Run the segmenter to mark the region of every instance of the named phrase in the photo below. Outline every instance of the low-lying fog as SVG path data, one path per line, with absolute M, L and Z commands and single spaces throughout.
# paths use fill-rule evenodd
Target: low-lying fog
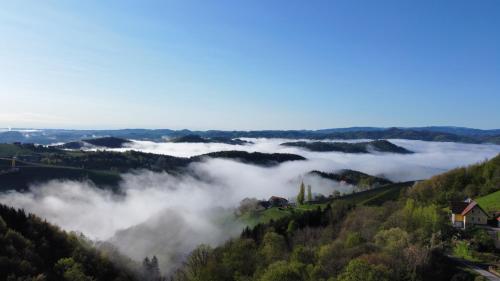
M 374 175 L 382 175 L 394 181 L 424 179 L 452 168 L 478 162 L 495 156 L 500 150 L 499 145 L 484 145 L 397 140 L 390 141 L 415 152 L 414 154 L 393 154 L 387 153 L 365 154 L 349 154 L 330 152 L 311 152 L 293 147 L 283 147 L 278 144 L 290 140 L 276 139 L 247 139 L 254 143 L 250 145 L 232 145 L 208 143 L 156 143 L 144 141 L 134 141 L 128 149 L 185 157 L 223 150 L 242 150 L 249 151 L 291 153 L 302 155 L 309 160 L 289 162 L 273 167 L 261 167 L 228 160 L 214 159 L 191 165 L 192 175 L 174 177 L 166 173 L 155 173 L 148 171 L 138 171 L 124 175 L 121 185 L 124 194 L 118 195 L 100 189 L 87 182 L 55 181 L 34 186 L 27 193 L 9 192 L 0 195 L 0 202 L 32 212 L 65 229 L 79 231 L 94 239 L 111 241 L 124 253 L 137 260 L 153 255 L 159 256 L 163 271 L 167 272 L 180 262 L 185 255 L 200 243 L 218 244 L 231 237 L 239 234 L 243 225 L 231 218 L 233 210 L 244 197 L 267 198 L 274 195 L 290 198 L 296 195 L 299 183 L 307 172 L 314 170 L 330 172 L 345 168 L 357 170 Z M 312 186 L 313 192 L 329 195 L 336 189 L 347 192 L 351 187 L 327 180 L 309 176 L 305 178 L 306 183 Z
M 255 151 L 269 153 L 291 153 L 305 156 L 309 161 L 300 164 L 303 172 L 315 169 L 327 171 L 342 169 L 352 169 L 375 175 L 383 175 L 392 180 L 397 181 L 415 180 L 427 178 L 431 176 L 456 167 L 478 162 L 489 158 L 500 152 L 500 145 L 487 145 L 441 142 L 431 142 L 407 140 L 388 140 L 417 153 L 414 154 L 394 154 L 386 153 L 364 154 L 348 154 L 336 152 L 312 152 L 297 147 L 281 146 L 280 144 L 292 140 L 286 139 L 244 139 L 254 143 L 250 145 L 233 145 L 217 143 L 158 143 L 147 141 L 135 141 L 126 148 L 108 150 L 120 151 L 133 150 L 183 157 L 188 157 L 217 151 L 230 150 L 239 150 L 251 152 Z M 342 142 L 357 142 L 365 140 L 342 140 Z

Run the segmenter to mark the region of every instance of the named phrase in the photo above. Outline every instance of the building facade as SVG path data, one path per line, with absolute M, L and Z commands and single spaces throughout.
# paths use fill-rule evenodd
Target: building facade
M 468 227 L 475 225 L 487 225 L 488 221 L 488 216 L 486 212 L 474 201 L 469 199 L 463 202 L 452 202 L 451 207 L 452 214 L 451 215 L 451 221 L 453 226 L 459 228 L 465 229 Z

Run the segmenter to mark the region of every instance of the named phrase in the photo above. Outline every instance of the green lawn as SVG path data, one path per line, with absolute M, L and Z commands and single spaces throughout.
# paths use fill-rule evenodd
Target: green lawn
M 290 215 L 292 211 L 291 210 L 293 209 L 289 209 L 273 207 L 256 213 L 246 213 L 239 217 L 239 221 L 240 220 L 245 224 L 252 227 L 258 224 L 259 223 L 266 223 L 270 221 L 271 220 L 276 220 L 283 217 Z
M 350 203 L 358 205 L 380 205 L 387 201 L 396 200 L 399 196 L 402 190 L 412 185 L 414 182 L 408 182 L 406 183 L 397 183 L 374 189 L 347 195 L 335 200 L 341 199 Z M 294 212 L 304 212 L 317 209 L 319 207 L 323 209 L 327 206 L 328 203 L 323 203 L 319 204 L 306 204 L 291 208 L 279 208 L 275 207 L 254 213 L 247 213 L 239 217 L 240 221 L 249 226 L 254 226 L 260 223 L 266 223 L 271 220 L 276 220 L 286 216 L 290 215 Z
M 387 201 L 396 200 L 400 196 L 401 191 L 413 185 L 413 182 L 404 182 L 402 183 L 397 183 L 384 186 L 356 193 L 345 195 L 340 198 L 341 199 L 357 205 L 365 205 L 378 206 L 382 204 Z
M 487 195 L 476 199 L 476 201 L 485 211 L 489 213 L 493 213 L 499 211 L 500 211 L 500 190 L 495 192 Z

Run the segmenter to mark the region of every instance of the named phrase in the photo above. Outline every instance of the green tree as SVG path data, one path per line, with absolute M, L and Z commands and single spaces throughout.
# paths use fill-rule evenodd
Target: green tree
M 387 230 L 382 230 L 377 233 L 375 237 L 375 244 L 380 247 L 390 252 L 400 252 L 409 245 L 410 241 L 409 234 L 405 231 L 399 228 L 392 228 Z
M 296 221 L 292 219 L 289 223 L 287 228 L 287 232 L 288 236 L 292 236 L 298 228 L 298 225 Z
M 474 259 L 472 252 L 472 251 L 470 248 L 470 243 L 466 241 L 457 241 L 453 249 L 453 253 L 455 256 L 463 258 L 463 259 L 472 260 Z
M 348 234 L 345 241 L 345 245 L 347 248 L 351 248 L 359 245 L 363 243 L 364 241 L 363 237 L 361 236 L 359 232 L 353 232 Z
M 88 276 L 83 272 L 83 268 L 81 264 L 77 263 L 71 258 L 61 258 L 55 265 L 55 269 L 58 274 L 66 281 L 90 281 L 95 280 Z
M 156 256 L 153 256 L 151 260 L 147 257 L 143 260 L 143 266 L 142 271 L 144 280 L 149 280 L 154 281 L 159 279 L 160 277 L 160 273 L 159 269 L 158 260 Z
M 186 274 L 190 280 L 202 280 L 206 274 L 205 269 L 209 261 L 212 250 L 210 246 L 202 244 L 192 251 L 190 255 L 185 262 L 185 266 L 184 270 Z
M 346 268 L 338 277 L 338 281 L 381 281 L 390 280 L 390 273 L 388 269 L 384 266 L 380 265 L 372 265 L 365 261 L 359 259 L 355 259 L 350 261 Z
M 305 247 L 301 245 L 297 245 L 299 246 L 295 246 L 291 255 L 291 261 L 296 262 L 298 262 L 304 264 L 314 264 L 316 259 L 314 248 L 310 247 Z
M 250 276 L 254 273 L 256 266 L 257 261 L 256 254 L 256 245 L 254 240 L 250 239 L 235 239 L 237 240 L 231 241 L 227 244 L 222 257 L 223 264 L 233 275 Z
M 287 248 L 285 240 L 283 236 L 278 234 L 274 232 L 267 232 L 264 236 L 261 251 L 262 255 L 263 255 L 268 263 L 271 263 L 280 260 L 285 259 L 287 252 Z
M 494 251 L 495 249 L 495 241 L 487 231 L 483 229 L 478 229 L 474 231 L 472 239 L 472 245 L 474 249 L 481 252 L 482 251 Z
M 297 196 L 297 203 L 301 205 L 304 203 L 305 197 L 305 187 L 303 182 L 302 182 L 299 189 L 299 194 Z
M 259 280 L 262 281 L 300 281 L 304 280 L 301 275 L 300 270 L 300 266 L 296 265 L 291 265 L 284 261 L 277 261 L 269 266 Z
M 310 202 L 313 200 L 312 196 L 312 192 L 311 185 L 308 185 L 307 190 L 307 201 Z

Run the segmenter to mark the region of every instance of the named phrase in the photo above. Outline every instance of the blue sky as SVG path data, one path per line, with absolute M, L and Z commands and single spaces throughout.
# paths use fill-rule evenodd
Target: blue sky
M 0 1 L 0 105 L 0 127 L 79 128 L 138 128 L 245 129 L 308 129 L 355 126 L 406 126 L 451 125 L 485 128 L 500 128 L 500 0 L 469 1 L 461 0 L 439 1 L 295 1 L 291 0 L 239 1 L 123 1 Z

